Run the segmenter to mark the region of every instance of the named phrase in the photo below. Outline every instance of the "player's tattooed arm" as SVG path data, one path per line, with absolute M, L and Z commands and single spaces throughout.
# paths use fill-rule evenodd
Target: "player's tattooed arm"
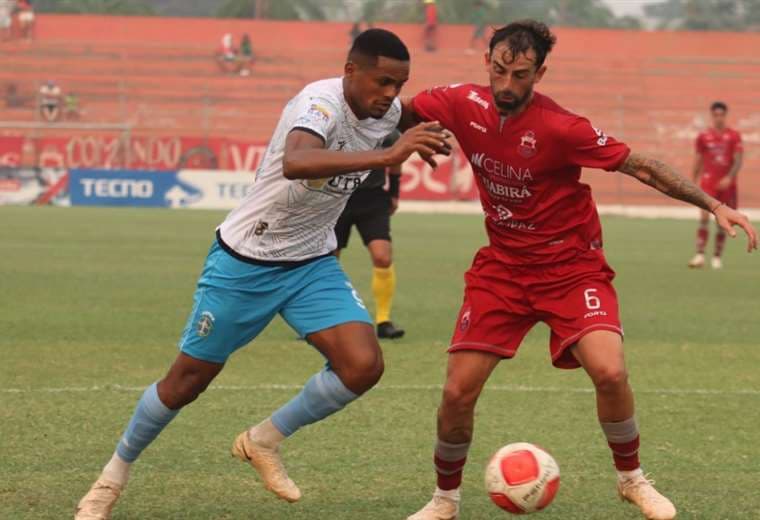
M 752 226 L 746 216 L 728 207 L 705 193 L 693 182 L 677 173 L 674 169 L 662 161 L 632 152 L 617 170 L 631 176 L 673 198 L 687 202 L 713 213 L 719 226 L 728 232 L 731 237 L 735 237 L 736 233 L 732 226 L 738 225 L 743 228 L 748 237 L 748 251 L 757 249 L 758 237 L 757 232 Z
M 618 169 L 621 172 L 631 176 L 673 198 L 690 203 L 708 211 L 712 211 L 720 204 L 717 200 L 703 192 L 696 184 L 679 174 L 671 167 L 665 163 L 656 159 L 632 152 Z

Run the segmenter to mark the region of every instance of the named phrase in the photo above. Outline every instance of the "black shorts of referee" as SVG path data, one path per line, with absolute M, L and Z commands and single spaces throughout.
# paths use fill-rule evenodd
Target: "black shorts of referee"
M 338 249 L 344 249 L 348 245 L 352 227 L 355 225 L 366 247 L 372 240 L 384 240 L 391 241 L 390 221 L 392 208 L 390 193 L 381 186 L 378 187 L 358 190 L 350 197 L 345 209 L 336 223 L 335 230 L 338 245 Z

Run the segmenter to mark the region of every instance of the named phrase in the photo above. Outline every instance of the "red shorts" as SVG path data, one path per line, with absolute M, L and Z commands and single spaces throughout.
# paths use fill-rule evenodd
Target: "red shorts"
M 490 248 L 485 247 L 478 252 L 469 271 L 465 275 L 466 285 L 464 299 L 449 351 L 473 350 L 493 353 L 508 359 L 514 356 L 527 332 L 540 320 L 551 327 L 550 352 L 553 364 L 560 368 L 576 368 L 580 366 L 569 349 L 588 333 L 597 330 L 609 330 L 623 335 L 619 314 L 616 292 L 612 284 L 615 273 L 608 265 L 601 250 L 588 251 L 565 263 L 542 266 L 514 266 L 505 264 L 495 258 Z
M 714 183 L 707 184 L 701 181 L 700 186 L 703 191 L 729 207 L 734 209 L 738 209 L 738 192 L 737 185 L 735 184 L 725 190 L 719 191 Z

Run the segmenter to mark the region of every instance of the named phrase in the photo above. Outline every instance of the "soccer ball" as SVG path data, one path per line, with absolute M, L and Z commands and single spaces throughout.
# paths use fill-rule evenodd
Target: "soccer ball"
M 548 452 L 532 444 L 520 442 L 507 445 L 498 450 L 491 459 L 486 469 L 485 478 L 486 488 L 493 502 L 499 507 L 513 514 L 531 513 L 542 510 L 552 502 L 559 488 L 560 476 L 558 464 Z

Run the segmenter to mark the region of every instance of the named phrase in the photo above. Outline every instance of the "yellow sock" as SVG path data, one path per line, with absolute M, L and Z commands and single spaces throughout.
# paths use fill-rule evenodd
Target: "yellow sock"
M 396 280 L 394 267 L 392 265 L 387 268 L 373 268 L 372 289 L 376 306 L 376 323 L 382 323 L 390 320 L 392 301 L 394 296 Z

